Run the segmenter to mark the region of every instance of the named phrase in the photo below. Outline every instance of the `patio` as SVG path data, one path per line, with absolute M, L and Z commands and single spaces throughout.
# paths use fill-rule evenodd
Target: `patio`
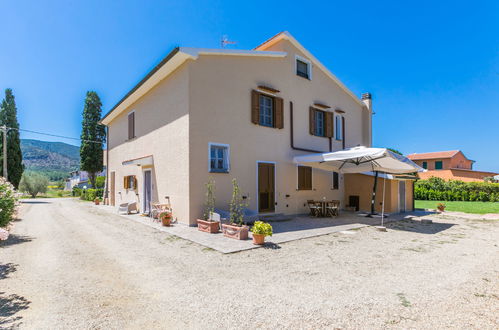
M 273 227 L 274 236 L 266 238 L 266 244 L 262 246 L 252 244 L 252 235 L 250 231 L 249 235 L 249 239 L 242 241 L 225 237 L 222 233 L 214 234 L 210 234 L 198 231 L 197 227 L 191 227 L 181 224 L 175 224 L 170 227 L 164 227 L 159 222 L 155 221 L 149 217 L 136 214 L 124 215 L 126 214 L 118 214 L 122 217 L 193 242 L 222 253 L 231 253 L 263 247 L 264 248 L 279 248 L 278 244 L 296 240 L 325 235 L 337 232 L 342 232 L 380 224 L 381 218 L 368 218 L 360 216 L 352 212 L 341 212 L 339 216 L 334 218 L 321 218 L 311 217 L 304 215 L 289 216 L 289 220 L 270 221 Z M 411 213 L 391 214 L 389 218 L 385 218 L 385 223 L 426 215 L 424 212 L 409 212 Z M 92 205 L 92 207 L 117 215 L 117 210 L 115 207 L 103 205 Z

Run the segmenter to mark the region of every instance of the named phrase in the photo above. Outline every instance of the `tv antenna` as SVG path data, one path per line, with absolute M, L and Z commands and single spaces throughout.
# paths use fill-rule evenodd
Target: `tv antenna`
M 237 43 L 236 41 L 231 41 L 229 40 L 227 35 L 223 35 L 221 39 L 221 46 L 222 48 L 226 48 L 227 45 L 233 45 Z

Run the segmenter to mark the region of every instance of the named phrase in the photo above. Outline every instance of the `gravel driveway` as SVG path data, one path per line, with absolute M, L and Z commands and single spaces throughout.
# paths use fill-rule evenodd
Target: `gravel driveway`
M 84 202 L 70 199 L 39 199 L 24 203 L 21 221 L 15 222 L 13 234 L 8 241 L 0 244 L 0 328 L 60 329 L 185 328 L 219 329 L 224 328 L 302 328 L 306 329 L 327 328 L 426 328 L 499 329 L 499 220 L 468 220 L 452 217 L 434 218 L 434 225 L 422 225 L 415 221 L 404 221 L 390 224 L 387 233 L 379 232 L 370 227 L 344 234 L 339 233 L 282 244 L 274 249 L 260 249 L 225 255 L 114 215 L 110 215 Z

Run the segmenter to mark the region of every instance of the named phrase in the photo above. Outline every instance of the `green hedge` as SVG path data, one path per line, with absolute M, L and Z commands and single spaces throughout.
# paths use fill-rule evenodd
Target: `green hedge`
M 102 198 L 103 196 L 103 189 L 83 189 L 75 187 L 73 189 L 73 196 L 78 197 L 83 200 L 90 201 L 94 201 L 97 197 Z
M 499 202 L 499 183 L 481 182 L 466 182 L 455 180 L 446 181 L 440 178 L 433 177 L 427 180 L 420 180 L 415 183 L 415 199 L 420 200 L 453 201 L 472 201 L 495 202 Z

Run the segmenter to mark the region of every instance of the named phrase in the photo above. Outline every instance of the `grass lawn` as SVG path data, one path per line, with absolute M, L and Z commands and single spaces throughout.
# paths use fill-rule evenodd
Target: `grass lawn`
M 481 214 L 492 213 L 499 213 L 499 202 L 475 202 L 453 201 L 437 201 L 415 200 L 415 208 L 430 209 L 436 209 L 436 206 L 438 203 L 442 203 L 446 205 L 446 211 L 453 211 L 460 212 Z

